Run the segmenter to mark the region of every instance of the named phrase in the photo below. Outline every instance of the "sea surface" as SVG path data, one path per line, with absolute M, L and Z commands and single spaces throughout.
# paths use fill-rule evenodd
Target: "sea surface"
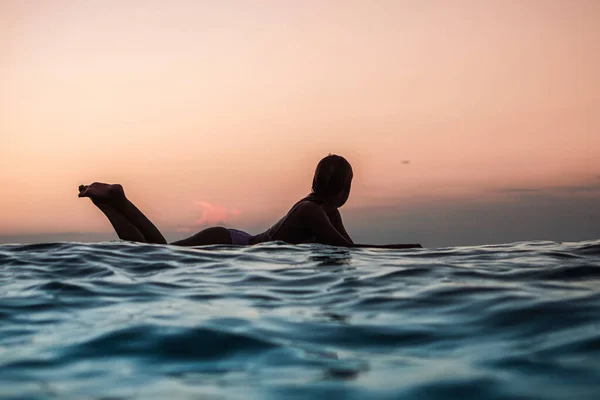
M 0 399 L 317 399 L 600 399 L 600 240 L 574 243 L 528 242 L 486 246 L 404 250 L 342 249 L 318 245 L 265 244 L 252 247 L 218 246 L 195 248 L 113 242 L 90 244 L 71 242 L 0 246 Z

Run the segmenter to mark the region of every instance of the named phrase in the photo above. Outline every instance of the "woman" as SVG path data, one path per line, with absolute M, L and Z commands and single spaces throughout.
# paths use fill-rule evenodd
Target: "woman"
M 374 245 L 355 244 L 344 228 L 339 210 L 346 202 L 349 196 L 353 174 L 350 164 L 343 157 L 336 155 L 329 155 L 318 163 L 313 180 L 311 194 L 295 203 L 284 217 L 264 232 L 254 236 L 239 230 L 220 227 L 213 227 L 205 229 L 190 237 L 170 244 L 184 246 L 194 246 L 218 244 L 249 245 L 272 241 L 281 241 L 293 244 L 306 243 L 318 243 L 335 246 L 352 247 L 402 248 L 421 247 L 417 244 L 389 245 L 380 246 Z M 166 244 L 166 240 L 153 223 L 127 198 L 121 185 L 115 184 L 111 185 L 95 182 L 88 186 L 83 185 L 79 186 L 79 197 L 89 197 L 92 201 L 108 218 L 120 239 L 124 240 L 149 243 Z

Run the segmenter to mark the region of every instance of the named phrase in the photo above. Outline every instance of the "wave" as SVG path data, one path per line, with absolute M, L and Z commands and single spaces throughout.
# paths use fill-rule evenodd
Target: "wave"
M 436 399 L 451 398 L 594 399 L 600 387 L 600 241 L 568 243 L 530 242 L 482 246 L 409 250 L 345 249 L 316 245 L 263 244 L 251 247 L 211 246 L 196 248 L 115 242 L 89 244 L 68 242 L 0 246 L 0 398 L 258 398 L 312 398 L 316 397 Z

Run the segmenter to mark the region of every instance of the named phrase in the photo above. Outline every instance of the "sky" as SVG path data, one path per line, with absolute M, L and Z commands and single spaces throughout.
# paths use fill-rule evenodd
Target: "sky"
M 355 169 L 351 198 L 341 210 L 347 229 L 356 242 L 379 243 L 419 242 L 426 246 L 465 245 L 533 240 L 573 241 L 600 238 L 600 1 L 350 1 L 255 1 L 61 0 L 28 2 L 5 0 L 0 2 L 0 243 L 64 240 L 103 240 L 116 238 L 108 221 L 87 199 L 77 199 L 77 186 L 95 181 L 123 184 L 128 197 L 152 219 L 170 241 L 217 224 L 258 233 L 280 218 L 295 201 L 308 193 L 317 161 L 329 153 L 344 155 Z

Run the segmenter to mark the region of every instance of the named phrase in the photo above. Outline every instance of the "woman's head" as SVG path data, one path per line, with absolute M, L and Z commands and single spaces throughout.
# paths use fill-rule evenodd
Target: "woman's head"
M 316 196 L 325 200 L 333 200 L 336 207 L 341 207 L 346 201 L 349 195 L 353 173 L 352 168 L 347 160 L 338 155 L 330 154 L 319 162 L 316 168 L 312 186 L 312 193 Z

